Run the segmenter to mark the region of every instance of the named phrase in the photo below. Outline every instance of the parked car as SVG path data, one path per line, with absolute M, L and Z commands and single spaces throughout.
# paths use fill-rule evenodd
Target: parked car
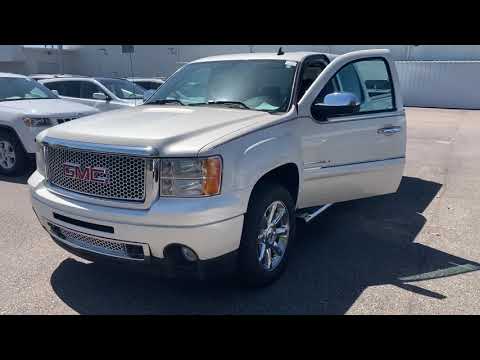
M 96 115 L 82 121 L 57 126 L 38 135 L 38 169 L 29 179 L 32 204 L 40 222 L 57 243 L 71 252 L 91 260 L 107 259 L 161 266 L 169 277 L 190 272 L 201 277 L 235 270 L 246 283 L 257 286 L 265 285 L 278 278 L 286 266 L 295 237 L 297 221 L 310 221 L 334 203 L 396 192 L 405 165 L 406 121 L 395 65 L 388 50 L 369 50 L 354 52 L 339 56 L 319 53 L 256 53 L 210 57 L 189 63 L 169 78 L 143 106 Z M 368 80 L 388 80 L 380 99 L 370 95 L 365 85 Z
M 64 78 L 56 78 L 40 80 L 41 83 L 50 89 L 57 91 L 61 98 L 91 106 L 103 111 L 107 111 L 127 107 L 135 106 L 142 103 L 145 89 L 125 79 L 107 78 L 97 77 L 99 78 L 85 77 L 66 77 Z
M 163 79 L 157 78 L 128 78 L 126 79 L 142 87 L 146 90 L 156 90 L 165 82 Z
M 25 170 L 26 160 L 30 157 L 34 157 L 37 147 L 35 143 L 35 136 L 41 131 L 48 127 L 99 112 L 95 108 L 62 100 L 44 86 L 33 80 L 22 75 L 6 73 L 0 73 L 0 174 L 13 175 L 21 174 Z

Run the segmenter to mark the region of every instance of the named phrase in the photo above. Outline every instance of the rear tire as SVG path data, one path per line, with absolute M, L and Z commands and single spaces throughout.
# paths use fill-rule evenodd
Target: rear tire
M 0 174 L 8 176 L 23 175 L 26 169 L 27 159 L 26 153 L 21 143 L 16 135 L 9 133 L 11 132 L 0 131 Z
M 291 196 L 287 189 L 280 185 L 268 183 L 258 185 L 252 194 L 247 212 L 245 216 L 239 252 L 239 271 L 241 280 L 248 286 L 259 287 L 265 286 L 278 279 L 287 266 L 289 250 L 295 237 L 296 223 L 294 204 Z M 275 220 L 279 221 L 274 225 Z

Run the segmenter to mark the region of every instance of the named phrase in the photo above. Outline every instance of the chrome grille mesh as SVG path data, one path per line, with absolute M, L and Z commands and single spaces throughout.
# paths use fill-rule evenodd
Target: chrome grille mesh
M 143 158 L 117 154 L 109 154 L 76 150 L 63 147 L 59 147 L 47 146 L 46 153 L 46 158 L 48 179 L 51 184 L 67 190 L 93 196 L 116 200 L 137 201 L 145 201 L 145 180 L 146 160 Z M 81 168 L 90 167 L 94 167 L 105 168 L 108 173 L 108 182 L 105 183 L 86 180 L 65 176 L 64 163 L 78 164 Z
M 144 253 L 141 245 L 135 245 L 114 241 L 108 239 L 96 237 L 70 230 L 66 228 L 51 224 L 49 224 L 53 234 L 66 242 L 86 250 L 94 251 L 94 252 L 106 255 L 137 260 L 144 260 Z M 137 249 L 132 253 L 132 248 Z
M 126 256 L 127 252 L 124 244 L 109 241 L 93 237 L 80 233 L 71 231 L 64 228 L 57 227 L 56 233 L 62 236 L 62 238 L 72 243 L 76 243 L 78 245 L 82 245 L 82 247 L 94 247 L 113 252 L 117 252 L 120 256 Z

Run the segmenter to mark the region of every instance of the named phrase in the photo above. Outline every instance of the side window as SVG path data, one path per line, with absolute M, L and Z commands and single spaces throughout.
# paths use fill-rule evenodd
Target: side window
M 356 95 L 361 102 L 359 113 L 364 113 L 374 111 L 385 111 L 394 110 L 393 92 L 392 83 L 386 62 L 381 59 L 366 59 L 353 62 L 345 66 L 331 79 L 320 93 L 315 102 L 323 102 L 325 96 L 332 92 L 334 88 L 339 89 L 335 91 L 351 92 Z
M 354 62 L 346 66 L 340 71 L 338 73 L 336 77 L 339 85 L 339 91 L 346 92 L 350 92 L 356 95 L 362 104 L 365 98 L 361 84 L 360 80 L 356 71 Z
M 92 82 L 88 81 L 84 81 L 80 84 L 82 84 L 81 89 L 81 98 L 89 99 L 93 99 L 93 94 L 96 93 L 104 93 L 104 92 L 99 86 Z
M 51 90 L 57 90 L 59 95 L 63 95 L 65 94 L 65 90 L 62 82 L 60 81 L 56 82 L 52 82 L 42 84 L 44 85 Z
M 59 81 L 57 82 L 52 82 L 44 84 L 48 87 L 48 88 L 53 90 L 54 89 L 58 91 L 60 95 L 70 97 L 80 98 L 80 83 L 77 81 Z
M 142 82 L 138 81 L 140 82 L 136 82 L 136 84 L 142 87 L 147 90 L 155 90 L 161 85 L 158 83 L 152 82 L 148 82 L 140 81 Z
M 325 68 L 325 64 L 321 61 L 314 61 L 310 63 L 307 63 L 303 69 L 301 78 L 299 86 L 298 99 L 300 100 L 316 79 Z
M 361 81 L 366 94 L 366 98 L 361 107 L 360 111 L 386 111 L 394 109 L 393 88 L 389 72 L 385 61 L 378 59 L 374 59 L 367 61 L 360 61 L 354 64 Z

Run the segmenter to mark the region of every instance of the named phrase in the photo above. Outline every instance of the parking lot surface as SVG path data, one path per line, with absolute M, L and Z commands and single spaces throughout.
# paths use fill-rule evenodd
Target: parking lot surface
M 167 281 L 157 276 L 126 270 L 121 267 L 90 263 L 67 253 L 52 241 L 36 220 L 30 204 L 26 176 L 13 179 L 0 177 L 0 217 L 2 224 L 0 235 L 0 314 L 350 314 L 480 314 L 480 180 L 480 111 L 408 108 L 407 113 L 408 130 L 407 165 L 399 190 L 396 194 L 336 204 L 306 227 L 299 235 L 291 255 L 289 267 L 282 278 L 270 287 L 258 290 L 249 290 L 239 287 L 234 281 L 209 283 Z

